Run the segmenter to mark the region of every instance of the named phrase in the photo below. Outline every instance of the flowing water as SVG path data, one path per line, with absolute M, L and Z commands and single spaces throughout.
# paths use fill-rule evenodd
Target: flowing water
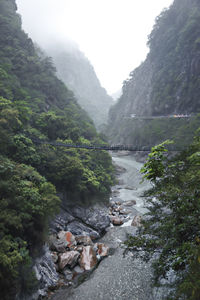
M 110 255 L 101 262 L 98 267 L 90 276 L 87 280 L 75 288 L 69 289 L 64 288 L 57 291 L 51 298 L 51 300 L 92 300 L 96 299 L 111 300 L 154 300 L 163 299 L 161 295 L 157 294 L 151 287 L 152 279 L 152 270 L 149 263 L 146 263 L 139 258 L 135 259 L 130 251 L 124 256 L 123 240 L 124 242 L 129 234 L 133 234 L 136 230 L 136 227 L 131 226 L 131 222 L 135 215 L 142 215 L 147 210 L 144 206 L 144 200 L 141 196 L 144 191 L 149 188 L 149 184 L 145 182 L 141 184 L 141 175 L 139 171 L 143 164 L 136 162 L 133 156 L 113 155 L 113 162 L 120 167 L 124 171 L 118 176 L 119 184 L 113 187 L 113 200 L 119 200 L 124 204 L 128 203 L 132 200 L 136 200 L 136 205 L 126 208 L 129 212 L 129 216 L 124 224 L 118 227 L 111 226 L 101 241 L 109 246 L 112 250 L 112 254 Z

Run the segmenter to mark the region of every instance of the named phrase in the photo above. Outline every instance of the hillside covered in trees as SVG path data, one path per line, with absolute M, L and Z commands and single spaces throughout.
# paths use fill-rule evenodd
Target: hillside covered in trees
M 21 18 L 16 12 L 16 5 L 15 0 L 0 0 L 0 141 L 0 268 L 0 283 L 1 299 L 12 299 L 21 288 L 26 289 L 31 288 L 34 281 L 34 275 L 30 272 L 31 258 L 37 256 L 40 250 L 40 245 L 44 242 L 49 220 L 59 209 L 61 201 L 58 197 L 58 193 L 64 198 L 78 199 L 83 202 L 88 198 L 104 196 L 109 193 L 112 180 L 112 168 L 110 155 L 103 151 L 99 152 L 73 149 L 66 150 L 49 145 L 33 143 L 36 138 L 48 141 L 54 140 L 66 143 L 104 143 L 96 132 L 93 123 L 85 111 L 80 108 L 73 94 L 56 76 L 56 72 L 50 58 L 38 55 L 31 39 L 21 30 Z
M 172 157 L 168 155 L 166 147 L 171 141 L 166 141 L 159 145 L 153 147 L 151 152 L 141 171 L 144 175 L 144 179 L 149 180 L 152 184 L 152 188 L 145 193 L 147 203 L 148 211 L 143 219 L 142 225 L 135 236 L 131 236 L 126 243 L 129 249 L 133 250 L 133 255 L 141 255 L 145 261 L 152 258 L 154 274 L 154 282 L 155 286 L 165 286 L 166 290 L 166 296 L 161 299 L 172 300 L 198 300 L 200 293 L 200 205 L 199 197 L 200 193 L 199 185 L 200 175 L 199 169 L 200 163 L 199 155 L 200 145 L 200 135 L 198 130 L 192 144 L 187 149 Z
M 45 50 L 49 56 L 51 56 L 57 69 L 57 74 L 60 79 L 73 91 L 81 107 L 85 109 L 85 110 L 93 120 L 96 126 L 100 129 L 102 125 L 107 122 L 109 108 L 113 103 L 113 99 L 108 95 L 106 91 L 101 85 L 96 75 L 94 68 L 86 57 L 79 49 L 77 45 L 72 42 L 65 41 L 66 43 L 56 43 L 46 46 Z
M 122 143 L 142 145 L 152 145 L 162 141 L 167 138 L 172 138 L 180 145 L 185 145 L 190 142 L 194 131 L 200 125 L 200 121 L 198 116 L 189 119 L 170 119 L 138 120 L 134 115 L 141 117 L 156 116 L 165 116 L 181 114 L 190 115 L 195 115 L 200 112 L 200 42 L 199 38 L 200 34 L 200 3 L 196 0 L 175 0 L 169 9 L 164 10 L 158 17 L 151 33 L 148 38 L 149 53 L 145 61 L 136 69 L 130 73 L 130 78 L 123 82 L 123 93 L 117 104 L 112 107 L 109 114 L 109 120 L 108 133 L 111 140 L 116 143 Z

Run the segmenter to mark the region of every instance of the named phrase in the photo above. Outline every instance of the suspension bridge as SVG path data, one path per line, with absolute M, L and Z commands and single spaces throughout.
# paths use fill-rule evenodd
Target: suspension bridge
M 75 148 L 81 149 L 96 150 L 115 151 L 122 151 L 141 152 L 150 152 L 151 150 L 151 146 L 137 146 L 131 145 L 103 145 L 95 144 L 91 145 L 85 144 L 67 144 L 54 141 L 47 141 L 36 139 L 32 139 L 33 142 L 39 144 L 44 144 L 51 145 L 56 147 Z M 171 145 L 166 145 L 166 147 L 168 150 L 169 151 L 175 151 L 175 152 L 183 150 L 184 149 L 173 149 L 173 146 Z

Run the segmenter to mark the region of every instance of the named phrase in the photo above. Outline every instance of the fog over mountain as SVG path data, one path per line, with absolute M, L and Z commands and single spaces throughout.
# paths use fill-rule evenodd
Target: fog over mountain
M 18 11 L 22 16 L 22 22 L 24 30 L 28 33 L 33 40 L 43 47 L 50 41 L 57 39 L 64 41 L 68 38 L 77 42 L 81 50 L 88 58 L 93 66 L 102 86 L 111 94 L 115 92 L 122 87 L 123 81 L 128 77 L 129 73 L 141 63 L 145 58 L 148 51 L 146 44 L 148 35 L 151 31 L 156 17 L 163 9 L 171 4 L 173 0 L 152 0 L 150 1 L 144 0 L 137 1 L 129 0 L 61 0 L 57 1 L 53 0 L 17 0 Z
M 113 99 L 108 95 L 106 91 L 101 85 L 93 67 L 90 62 L 84 54 L 80 50 L 77 44 L 69 40 L 65 40 L 67 41 L 61 42 L 56 41 L 46 44 L 45 49 L 47 55 L 51 56 L 56 67 L 58 76 L 74 93 L 80 105 L 87 111 L 89 115 L 93 120 L 97 128 L 100 128 L 103 124 L 107 122 L 108 111 L 110 107 L 113 103 Z

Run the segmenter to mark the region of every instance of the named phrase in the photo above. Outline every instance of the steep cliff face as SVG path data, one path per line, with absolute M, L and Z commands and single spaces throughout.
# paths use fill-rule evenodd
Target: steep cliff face
M 153 140 L 159 141 L 168 136 L 164 132 L 167 125 L 169 133 L 173 132 L 174 126 L 182 131 L 184 126 L 183 122 L 178 122 L 165 121 L 161 122 L 157 120 L 151 121 L 139 121 L 130 117 L 134 114 L 140 116 L 155 116 L 175 114 L 188 114 L 200 112 L 200 7 L 200 3 L 196 0 L 175 0 L 173 4 L 169 9 L 165 10 L 157 17 L 156 22 L 148 40 L 150 51 L 145 61 L 135 70 L 130 74 L 130 78 L 124 82 L 123 90 L 123 94 L 116 105 L 111 108 L 109 115 L 109 135 L 112 141 L 117 142 L 128 142 L 134 143 L 139 141 L 143 144 L 142 135 L 148 137 L 151 133 L 150 129 L 156 129 L 155 135 L 159 138 Z
M 113 99 L 108 95 L 106 91 L 101 85 L 98 79 L 93 67 L 89 61 L 76 45 L 66 42 L 66 44 L 60 44 L 59 47 L 54 45 L 48 46 L 45 51 L 53 58 L 55 65 L 57 69 L 57 73 L 59 77 L 74 93 L 79 103 L 88 113 L 93 120 L 97 127 L 107 122 L 108 112 L 110 107 L 113 103 Z

